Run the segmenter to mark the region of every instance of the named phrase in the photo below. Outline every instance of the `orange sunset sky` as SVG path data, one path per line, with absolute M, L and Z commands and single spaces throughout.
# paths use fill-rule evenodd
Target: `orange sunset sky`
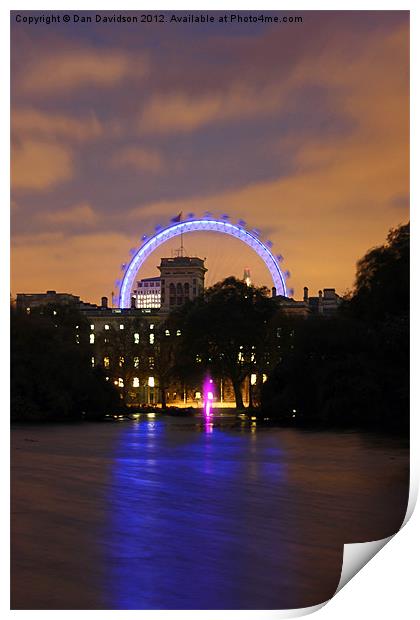
M 30 25 L 16 22 L 12 11 L 12 292 L 41 292 L 49 289 L 76 294 L 93 303 L 116 289 L 115 280 L 121 277 L 120 265 L 128 260 L 130 248 L 138 247 L 141 237 L 181 212 L 229 214 L 234 222 L 241 218 L 273 242 L 274 252 L 284 255 L 284 267 L 292 273 L 288 283 L 300 300 L 304 284 L 314 293 L 320 288 L 335 287 L 340 294 L 353 286 L 356 261 L 371 247 L 383 242 L 389 228 L 409 220 L 409 13 L 404 11 L 340 12 L 301 12 L 303 24 L 78 24 Z M 265 267 L 248 249 L 229 239 L 203 234 L 184 238 L 188 253 L 206 257 L 209 284 L 228 275 L 242 276 L 244 266 L 250 266 L 255 283 L 271 285 Z M 139 276 L 155 275 L 160 255 L 152 257 Z M 177 245 L 164 247 L 167 256 Z

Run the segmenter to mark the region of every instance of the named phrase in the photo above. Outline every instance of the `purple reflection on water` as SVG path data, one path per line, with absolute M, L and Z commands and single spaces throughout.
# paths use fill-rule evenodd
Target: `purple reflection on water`
M 260 569 L 255 575 L 255 563 L 264 565 L 275 575 L 289 561 L 289 549 L 283 545 L 280 535 L 268 534 L 261 518 L 267 513 L 267 520 L 272 518 L 275 503 L 271 497 L 266 498 L 266 484 L 277 486 L 285 479 L 281 448 L 272 444 L 254 453 L 256 446 L 248 433 L 227 433 L 214 425 L 212 415 L 202 423 L 196 420 L 175 431 L 169 429 L 166 422 L 157 421 L 152 426 L 146 422 L 125 426 L 114 460 L 112 491 L 108 498 L 110 519 L 105 538 L 107 543 L 105 560 L 108 570 L 104 587 L 110 609 L 195 609 L 260 607 L 266 603 L 276 607 L 278 593 Z M 276 551 L 267 562 L 267 551 L 275 545 Z M 260 493 L 249 492 L 256 483 Z M 202 428 L 203 434 L 190 433 Z

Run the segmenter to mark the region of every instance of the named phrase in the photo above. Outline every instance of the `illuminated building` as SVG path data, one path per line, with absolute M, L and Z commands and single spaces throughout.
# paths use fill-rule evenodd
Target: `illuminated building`
M 160 277 L 153 277 L 149 278 L 145 278 L 137 282 L 137 288 L 133 292 L 134 308 L 142 308 L 159 309 L 161 305 L 161 284 Z

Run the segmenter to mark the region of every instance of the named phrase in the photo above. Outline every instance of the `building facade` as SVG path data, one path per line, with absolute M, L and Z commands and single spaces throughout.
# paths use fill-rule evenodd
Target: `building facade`
M 137 282 L 137 287 L 133 292 L 133 307 L 141 309 L 159 309 L 161 305 L 161 280 L 159 276 L 155 277 L 145 278 Z
M 142 296 L 145 305 L 126 309 L 108 307 L 108 298 L 103 297 L 100 305 L 83 303 L 78 296 L 52 291 L 36 294 L 18 294 L 16 308 L 28 314 L 42 306 L 55 305 L 54 314 L 60 313 L 59 306 L 73 306 L 83 314 L 87 323 L 82 330 L 75 326 L 76 341 L 82 343 L 82 338 L 89 347 L 92 367 L 103 368 L 107 380 L 112 381 L 119 390 L 121 397 L 126 404 L 136 405 L 160 403 L 162 395 L 162 377 L 166 371 L 168 347 L 174 346 L 182 334 L 179 328 L 173 327 L 166 320 L 170 311 L 202 293 L 204 289 L 204 278 L 206 270 L 203 259 L 187 257 L 161 259 L 161 278 L 150 278 L 142 280 L 141 290 L 148 291 Z M 273 298 L 279 309 L 278 320 L 272 326 L 271 354 L 277 355 L 293 341 L 294 327 L 290 333 L 286 333 L 281 324 L 281 315 L 303 319 L 316 316 L 330 318 L 337 312 L 341 300 L 334 289 L 326 288 L 315 297 L 310 297 L 306 286 L 302 300 L 279 296 Z M 201 406 L 201 389 L 199 385 L 194 388 L 170 384 L 165 392 L 167 404 L 178 405 L 192 405 Z M 216 391 L 220 406 L 231 406 L 234 402 L 234 393 L 228 381 L 222 381 Z M 151 307 L 159 291 L 158 282 L 161 290 L 161 307 Z M 243 353 L 238 351 L 239 363 Z M 249 386 L 244 391 L 245 397 Z
M 41 307 L 50 304 L 66 305 L 79 306 L 80 302 L 80 297 L 69 293 L 58 293 L 54 290 L 49 290 L 44 293 L 18 293 L 16 297 L 16 306 L 18 310 L 23 310 L 30 314 L 31 309 Z
M 335 315 L 341 302 L 341 297 L 336 292 L 334 288 L 326 288 L 318 291 L 318 296 L 309 297 L 309 292 L 307 286 L 304 289 L 304 301 L 308 306 L 312 314 L 319 315 L 329 318 Z
M 171 258 L 162 258 L 159 268 L 160 272 L 161 294 L 161 310 L 163 314 L 168 314 L 171 310 L 183 305 L 186 301 L 194 299 L 200 295 L 204 290 L 204 284 L 205 274 L 207 270 L 204 265 L 204 258 L 179 256 Z

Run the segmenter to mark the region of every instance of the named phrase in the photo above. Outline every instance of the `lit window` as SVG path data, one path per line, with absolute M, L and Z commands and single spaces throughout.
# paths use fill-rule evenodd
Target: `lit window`
M 134 342 L 135 344 L 139 344 L 140 340 L 140 336 L 139 333 L 134 333 Z
M 177 336 L 181 336 L 181 331 L 179 328 L 176 333 Z
M 107 324 L 105 324 L 104 327 L 105 330 L 109 330 L 109 325 Z
M 139 368 L 139 357 L 137 356 L 133 358 L 134 368 Z
M 93 368 L 95 365 L 95 358 L 93 357 L 91 357 L 91 364 Z
M 149 365 L 150 369 L 153 369 L 154 367 L 154 357 L 149 357 Z
M 106 358 L 105 356 L 103 361 L 104 365 L 104 368 L 108 369 L 110 365 L 110 359 L 107 355 Z
M 121 329 L 119 330 L 124 330 L 124 325 L 122 324 L 120 324 L 119 328 Z
M 120 356 L 119 359 L 119 365 L 121 368 L 124 364 L 124 357 Z
M 29 314 L 30 314 L 31 310 L 30 307 L 27 307 L 26 309 L 26 313 Z
M 133 380 L 132 386 L 136 388 L 140 387 L 140 382 L 138 377 L 134 377 Z
M 94 344 L 95 340 L 95 336 L 94 334 L 90 334 L 89 338 L 90 342 L 90 344 Z
M 170 336 L 170 332 L 167 328 L 165 331 L 165 336 Z
M 150 330 L 153 330 L 154 328 L 154 324 L 150 324 Z
M 76 343 L 79 344 L 80 344 L 80 338 L 78 333 L 76 336 Z
M 53 310 L 53 315 L 57 315 L 57 311 L 55 310 Z
M 152 332 L 149 336 L 149 340 L 150 344 L 153 344 L 154 342 L 154 335 Z
M 153 388 L 155 385 L 155 381 L 154 376 L 153 378 L 152 376 L 148 378 L 148 386 Z
M 118 381 L 118 386 L 120 387 L 124 387 L 124 382 L 122 378 L 119 378 Z
M 90 327 L 91 330 L 94 330 L 95 328 L 94 324 L 91 324 Z

